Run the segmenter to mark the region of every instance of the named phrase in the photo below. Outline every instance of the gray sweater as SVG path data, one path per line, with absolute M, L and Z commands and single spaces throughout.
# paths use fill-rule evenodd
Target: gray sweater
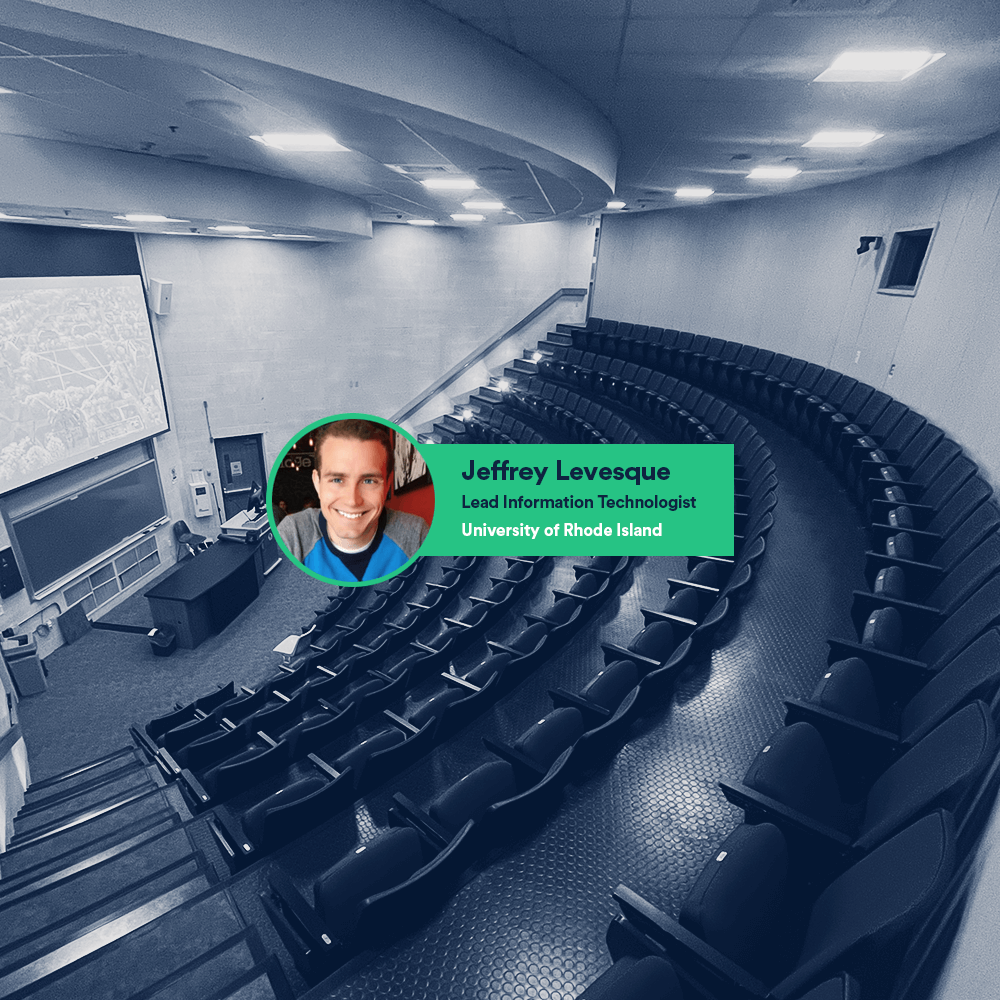
M 282 539 L 296 558 L 302 561 L 322 536 L 322 523 L 321 512 L 316 508 L 307 508 L 299 512 L 288 515 L 278 524 L 278 531 Z M 425 521 L 419 516 L 386 508 L 387 521 L 384 534 L 400 546 L 408 558 L 413 556 L 424 540 L 428 532 L 428 527 Z

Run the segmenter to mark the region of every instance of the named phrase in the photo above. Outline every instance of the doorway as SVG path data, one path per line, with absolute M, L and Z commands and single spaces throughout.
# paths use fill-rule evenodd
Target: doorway
M 226 521 L 238 513 L 245 511 L 253 482 L 264 487 L 267 481 L 262 448 L 262 434 L 244 435 L 244 436 L 214 439 L 223 498 L 224 516 Z

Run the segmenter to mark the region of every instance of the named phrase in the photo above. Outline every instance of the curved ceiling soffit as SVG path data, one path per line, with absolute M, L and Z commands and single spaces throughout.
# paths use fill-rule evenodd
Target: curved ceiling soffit
M 574 187 L 579 195 L 558 212 L 599 209 L 614 186 L 619 143 L 611 125 L 587 100 L 530 60 L 431 7 L 394 0 L 371 0 L 362 7 L 340 0 L 309 0 L 272 6 L 257 0 L 216 0 L 210 5 L 183 0 L 165 6 L 146 0 L 60 0 L 59 4 L 8 0 L 3 18 L 6 23 L 102 47 L 212 69 L 272 79 L 279 86 L 299 75 L 320 81 L 331 101 L 369 114 L 388 116 L 414 128 L 429 146 L 437 135 L 525 162 Z

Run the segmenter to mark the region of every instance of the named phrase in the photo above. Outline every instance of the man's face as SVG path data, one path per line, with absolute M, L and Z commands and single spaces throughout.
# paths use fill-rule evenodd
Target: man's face
M 361 549 L 374 537 L 388 491 L 386 453 L 382 444 L 376 440 L 364 441 L 351 438 L 327 437 L 322 443 L 317 457 L 318 469 L 313 471 L 313 481 L 330 540 L 334 545 L 346 549 Z

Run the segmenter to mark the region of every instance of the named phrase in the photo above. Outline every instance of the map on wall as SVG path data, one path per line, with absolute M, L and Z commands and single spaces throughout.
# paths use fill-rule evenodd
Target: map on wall
M 6 492 L 168 429 L 166 410 L 141 278 L 136 276 L 0 279 L 0 492 Z

